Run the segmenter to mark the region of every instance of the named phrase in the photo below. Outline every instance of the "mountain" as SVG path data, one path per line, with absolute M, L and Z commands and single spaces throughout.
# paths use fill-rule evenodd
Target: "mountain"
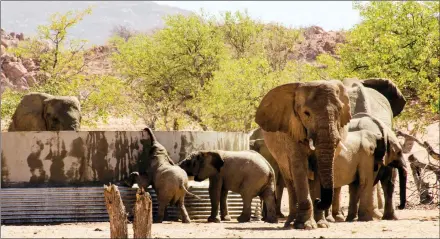
M 91 5 L 94 6 L 92 15 L 87 16 L 76 26 L 72 30 L 70 35 L 75 38 L 87 39 L 92 44 L 104 44 L 110 35 L 110 31 L 114 26 L 121 25 L 140 31 L 150 31 L 164 26 L 163 16 L 179 14 L 189 15 L 193 12 L 173 7 L 161 5 L 156 3 L 147 1 L 45 1 L 1 1 L 1 28 L 7 31 L 20 32 L 25 34 L 25 36 L 34 35 L 38 25 L 47 24 L 50 15 L 56 12 L 64 13 L 70 10 L 82 10 Z

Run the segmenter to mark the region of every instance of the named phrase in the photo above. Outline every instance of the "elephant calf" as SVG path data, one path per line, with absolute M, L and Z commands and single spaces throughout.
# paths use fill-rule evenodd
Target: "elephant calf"
M 218 218 L 218 205 L 220 201 L 221 220 L 228 221 L 232 218 L 228 215 L 227 202 L 228 190 L 241 194 L 243 201 L 243 209 L 242 214 L 236 219 L 240 222 L 249 222 L 251 218 L 251 204 L 254 197 L 258 196 L 263 200 L 267 210 L 267 214 L 265 221 L 271 223 L 277 223 L 275 200 L 275 177 L 273 169 L 267 161 L 261 155 L 256 152 L 251 150 L 245 151 L 227 151 L 218 150 L 214 151 L 197 151 L 192 153 L 178 165 L 183 168 L 189 176 L 194 176 L 194 180 L 199 182 L 209 178 L 209 192 L 211 203 L 211 214 L 207 222 L 220 222 L 220 218 Z
M 166 150 L 156 139 L 151 129 L 147 128 L 145 130 L 149 135 L 152 143 L 147 158 L 145 173 L 132 172 L 128 181 L 131 187 L 135 182 L 145 189 L 151 184 L 157 195 L 158 205 L 158 213 L 157 218 L 153 221 L 160 223 L 163 221 L 165 210 L 168 204 L 177 205 L 180 209 L 183 223 L 190 223 L 190 219 L 186 210 L 184 203 L 184 198 L 186 193 L 198 198 L 196 195 L 192 194 L 187 191 L 188 185 L 188 178 L 186 172 L 172 162 Z

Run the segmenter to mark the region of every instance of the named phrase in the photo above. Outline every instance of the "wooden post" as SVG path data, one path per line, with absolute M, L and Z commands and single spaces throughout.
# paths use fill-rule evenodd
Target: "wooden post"
M 152 218 L 152 211 L 153 209 L 151 195 L 147 192 L 145 192 L 143 188 L 139 188 L 137 192 L 136 197 L 136 201 L 133 209 L 134 213 L 133 228 L 134 234 L 134 238 L 151 238 Z
M 109 186 L 104 185 L 104 194 L 107 211 L 109 215 L 110 223 L 110 238 L 128 238 L 127 221 L 127 214 L 117 186 L 109 184 L 111 185 Z

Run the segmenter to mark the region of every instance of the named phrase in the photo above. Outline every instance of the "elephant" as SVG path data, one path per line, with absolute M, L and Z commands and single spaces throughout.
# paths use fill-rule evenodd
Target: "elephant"
M 406 103 L 406 99 L 395 84 L 388 79 L 376 78 L 371 78 L 362 80 L 354 79 L 344 79 L 343 83 L 347 90 L 350 99 L 351 113 L 353 115 L 360 113 L 366 113 L 378 119 L 391 129 L 393 128 L 392 119 L 400 114 L 403 110 Z M 381 170 L 381 177 L 380 184 L 377 184 L 374 190 L 377 190 L 377 197 L 374 197 L 375 213 L 378 218 L 382 217 L 381 211 L 377 210 L 382 208 L 382 197 L 380 191 L 380 185 L 384 187 L 383 183 L 387 183 L 386 189 L 391 191 L 391 197 L 394 186 L 395 176 L 395 172 L 391 166 L 384 166 Z M 336 189 L 334 197 L 335 203 L 339 202 L 340 198 L 338 189 L 337 191 Z M 342 212 L 336 212 L 338 218 L 344 217 L 343 216 Z
M 17 107 L 12 117 L 12 121 L 7 131 L 63 131 L 79 130 L 81 121 L 81 109 L 79 100 L 73 96 L 54 96 L 44 93 L 31 92 L 24 96 Z
M 333 169 L 334 158 L 339 154 L 341 150 L 345 150 L 344 142 L 348 131 L 348 123 L 351 118 L 350 102 L 347 92 L 341 81 L 337 80 L 320 80 L 309 82 L 297 82 L 281 85 L 272 89 L 263 97 L 256 111 L 255 122 L 262 128 L 264 140 L 270 152 L 274 157 L 279 167 L 288 191 L 289 199 L 289 214 L 284 226 L 288 227 L 292 221 L 295 229 L 313 229 L 318 227 L 325 228 L 330 226 L 324 215 L 324 210 L 329 208 L 332 204 L 334 180 Z M 309 158 L 316 158 L 317 165 L 314 178 L 311 182 L 311 188 L 318 190 L 310 190 L 308 178 Z M 311 197 L 316 198 L 312 204 Z
M 157 216 L 154 220 L 155 223 L 162 223 L 167 205 L 170 204 L 178 206 L 182 217 L 182 223 L 190 223 L 191 221 L 184 204 L 184 200 L 186 193 L 199 199 L 201 198 L 188 192 L 188 177 L 184 170 L 182 169 L 173 162 L 169 156 L 165 147 L 158 142 L 155 136 L 150 128 L 143 129 L 148 133 L 151 140 L 151 147 L 149 150 L 146 160 L 146 167 L 144 172 L 132 172 L 128 181 L 131 187 L 136 182 L 145 189 L 151 184 L 157 195 L 158 205 L 158 212 Z
M 400 179 L 401 201 L 401 205 L 405 205 L 406 201 L 406 167 L 402 152 L 402 148 L 396 136 L 393 131 L 379 120 L 368 114 L 360 113 L 353 116 L 349 124 L 349 130 L 347 139 L 345 145 L 349 150 L 340 154 L 335 160 L 334 170 L 335 178 L 335 195 L 339 195 L 341 187 L 345 185 L 349 185 L 350 195 L 350 200 L 347 221 L 353 221 L 357 215 L 358 211 L 358 202 L 360 196 L 359 221 L 368 221 L 373 220 L 374 213 L 373 196 L 373 187 L 381 177 L 380 172 L 374 173 L 374 169 L 377 169 L 381 165 L 395 167 L 405 172 L 400 174 L 403 178 Z M 385 194 L 385 211 L 383 219 L 388 219 L 395 218 L 393 202 L 389 194 L 388 188 L 384 188 Z M 339 200 L 333 200 L 332 211 L 340 213 Z M 331 216 L 338 218 L 338 222 L 344 220 L 343 216 L 337 215 L 328 215 L 327 220 Z
M 260 127 L 250 132 L 250 138 L 249 136 L 250 145 L 250 149 L 255 151 L 261 154 L 269 163 L 272 167 L 275 173 L 276 189 L 275 191 L 276 195 L 276 212 L 278 218 L 285 218 L 281 211 L 281 207 L 282 197 L 285 186 L 284 181 L 282 177 L 278 166 L 275 160 L 269 151 L 264 141 L 262 131 Z
M 249 222 L 251 218 L 251 204 L 254 197 L 258 196 L 262 199 L 267 210 L 265 221 L 271 223 L 277 223 L 275 199 L 275 175 L 273 169 L 263 156 L 252 150 L 238 151 L 208 150 L 202 150 L 193 152 L 178 164 L 190 176 L 194 176 L 194 180 L 200 182 L 209 178 L 209 192 L 211 204 L 211 214 L 208 219 L 208 222 L 220 222 L 220 219 L 224 221 L 230 221 L 227 205 L 227 196 L 229 190 L 241 195 L 243 202 L 243 210 L 241 214 L 237 219 L 238 222 Z M 220 201 L 221 218 L 218 218 L 218 207 Z

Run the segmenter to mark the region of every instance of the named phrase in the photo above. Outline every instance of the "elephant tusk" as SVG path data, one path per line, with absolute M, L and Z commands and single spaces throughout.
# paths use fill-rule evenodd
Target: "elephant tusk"
M 345 145 L 341 142 L 339 142 L 340 146 L 344 151 L 348 151 L 348 150 Z
M 140 188 L 139 187 L 137 183 L 136 183 L 132 185 L 132 188 L 136 189 Z
M 309 146 L 311 150 L 315 150 L 314 143 L 312 139 L 310 137 L 309 140 Z

